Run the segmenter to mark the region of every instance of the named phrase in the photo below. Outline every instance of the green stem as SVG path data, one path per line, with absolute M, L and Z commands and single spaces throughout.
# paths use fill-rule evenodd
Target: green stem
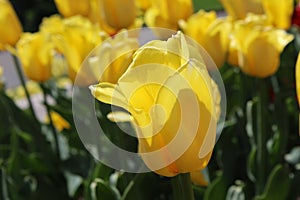
M 194 196 L 192 187 L 190 175 L 189 173 L 184 173 L 186 174 L 180 174 L 172 178 L 173 200 L 194 200 Z
M 30 111 L 34 119 L 34 120 L 38 121 L 38 120 L 34 111 L 33 105 L 31 100 L 30 95 L 26 86 L 26 84 L 24 76 L 22 72 L 21 67 L 19 63 L 18 58 L 14 55 L 12 54 L 13 59 L 17 73 L 19 77 L 21 84 L 25 92 L 26 97 L 28 102 Z
M 47 98 L 47 94 L 46 89 L 43 83 L 40 83 L 40 87 L 42 88 L 43 94 L 44 102 L 46 109 L 50 124 L 50 128 L 51 127 L 54 140 L 56 153 L 59 160 L 60 160 L 60 150 L 58 138 L 58 135 L 55 127 L 51 116 L 50 108 Z
M 260 79 L 256 82 L 258 83 L 257 87 L 258 91 L 257 100 L 258 98 L 257 109 L 257 136 L 256 134 L 257 145 L 257 194 L 262 194 L 263 191 L 265 186 L 266 181 L 267 169 L 267 151 L 266 147 L 267 137 L 266 125 L 267 121 L 267 88 L 266 84 L 267 84 L 264 79 Z

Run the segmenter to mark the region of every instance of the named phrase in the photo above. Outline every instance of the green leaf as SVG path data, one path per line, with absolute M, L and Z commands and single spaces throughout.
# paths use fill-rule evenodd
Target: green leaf
M 269 199 L 276 200 L 286 200 L 289 192 L 291 180 L 290 179 L 288 170 L 281 165 L 276 165 L 273 169 L 269 176 L 265 189 L 262 195 L 258 196 L 255 197 L 255 200 L 271 200 Z
M 109 185 L 104 181 L 101 179 L 97 178 L 90 184 L 91 194 L 92 200 L 96 200 L 100 199 L 107 200 L 119 200 L 121 197 L 119 191 L 115 188 Z
M 212 200 L 210 199 L 217 200 L 221 200 L 225 199 L 227 191 L 228 186 L 228 182 L 227 184 L 226 180 L 223 175 L 218 177 L 210 184 L 205 192 L 204 196 L 204 200 Z
M 197 11 L 201 9 L 208 10 L 222 10 L 223 8 L 223 7 L 219 0 L 193 0 L 194 8 L 195 11 Z
M 256 173 L 256 158 L 257 148 L 254 146 L 253 146 L 251 151 L 248 156 L 247 170 L 247 174 L 250 180 L 254 182 L 256 181 L 256 177 L 255 179 Z

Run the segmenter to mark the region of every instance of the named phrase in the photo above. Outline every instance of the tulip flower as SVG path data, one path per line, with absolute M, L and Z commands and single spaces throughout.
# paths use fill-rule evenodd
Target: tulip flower
M 236 23 L 235 29 L 233 34 L 237 43 L 238 55 L 238 59 L 239 65 L 242 71 L 249 75 L 257 77 L 262 78 L 272 75 L 276 72 L 279 66 L 280 62 L 280 55 L 283 50 L 288 43 L 293 40 L 293 36 L 289 34 L 282 30 L 270 27 L 256 25 L 250 22 L 243 22 L 241 21 Z
M 294 8 L 294 1 L 292 0 L 283 0 L 285 1 L 279 0 L 272 0 L 274 1 L 266 0 L 262 0 L 263 5 L 265 13 L 267 14 L 268 18 L 273 25 L 278 28 L 287 29 L 291 26 L 291 22 Z
M 71 0 L 55 0 L 55 3 L 58 10 L 64 17 L 68 17 L 76 15 L 88 16 L 90 9 L 90 1 L 88 0 L 78 0 L 75 2 Z
M 0 23 L 1 27 L 0 32 L 0 51 L 6 49 L 6 45 L 14 46 L 18 41 L 21 35 L 22 31 L 22 27 L 16 14 L 12 6 L 8 0 L 0 0 Z
M 235 66 L 239 66 L 239 62 L 238 59 L 239 55 L 238 46 L 238 42 L 236 37 L 232 37 L 231 33 L 229 37 L 230 38 L 227 62 L 232 65 Z M 257 15 L 249 13 L 248 13 L 245 19 L 243 19 L 244 22 L 249 24 L 249 30 L 247 31 L 250 31 L 251 27 L 254 26 L 266 26 L 270 25 L 267 19 L 267 16 L 265 15 Z
M 40 33 L 33 33 L 35 34 L 28 33 L 24 33 L 17 44 L 18 55 L 22 64 L 24 72 L 28 78 L 35 81 L 42 82 L 49 80 L 51 77 L 51 71 L 53 52 L 54 47 L 50 40 L 44 34 Z
M 222 66 L 226 59 L 226 56 L 229 44 L 229 34 L 231 30 L 231 22 L 225 19 L 217 18 L 216 13 L 212 11 L 208 12 L 201 10 L 199 12 L 193 15 L 186 21 L 180 21 L 180 26 L 186 34 L 194 39 L 203 46 L 203 48 L 207 51 L 214 61 L 218 67 Z
M 142 10 L 144 11 L 151 7 L 152 3 L 152 1 L 150 0 L 135 0 L 136 6 Z
M 296 71 L 295 69 L 296 73 L 295 72 L 296 76 L 295 74 L 296 78 L 295 76 L 296 80 L 296 87 L 297 97 L 299 107 L 300 105 L 300 54 L 299 52 L 296 64 Z M 299 136 L 300 134 L 300 113 L 299 115 Z
M 91 92 L 99 101 L 121 107 L 129 111 L 132 116 L 134 126 L 136 130 L 139 142 L 138 150 L 140 155 L 147 166 L 153 171 L 161 175 L 170 177 L 182 173 L 198 171 L 204 168 L 207 164 L 210 158 L 215 141 L 216 134 L 217 116 L 214 97 L 215 92 L 212 86 L 212 80 L 209 75 L 200 53 L 196 50 L 194 46 L 188 44 L 184 36 L 180 32 L 166 41 L 154 40 L 140 47 L 135 53 L 132 61 L 128 68 L 118 80 L 116 84 L 112 84 L 107 82 L 101 82 L 96 85 L 90 86 Z
M 70 78 L 74 81 L 82 63 L 85 58 L 91 51 L 93 49 L 104 40 L 107 36 L 98 26 L 93 24 L 86 18 L 79 16 L 75 16 L 73 17 L 67 18 L 60 22 L 56 23 L 60 25 L 57 27 L 63 26 L 60 28 L 56 32 L 47 28 L 41 28 L 41 32 L 43 30 L 47 33 L 48 30 L 51 34 L 51 39 L 57 50 L 59 52 L 64 55 L 67 61 L 68 65 L 68 71 Z M 51 21 L 55 23 L 57 19 Z
M 53 124 L 58 131 L 60 132 L 65 129 L 70 129 L 71 126 L 66 119 L 63 118 L 59 113 L 52 111 L 50 113 L 52 121 L 53 121 Z M 46 121 L 49 122 L 49 120 L 47 117 Z
M 296 64 L 296 87 L 297 95 L 298 103 L 300 106 L 300 54 L 299 52 Z
M 193 4 L 191 0 L 177 0 L 173 1 L 165 0 L 154 0 L 151 7 L 149 8 L 145 14 L 145 21 L 148 26 L 153 27 L 159 27 L 168 28 L 176 30 L 178 29 L 178 21 L 182 19 L 185 20 L 190 16 L 193 14 Z
M 262 5 L 261 0 L 221 0 L 221 2 L 229 16 L 230 16 L 234 19 L 242 19 L 246 17 L 248 12 L 249 13 L 262 14 L 264 13 Z
M 107 23 L 110 26 L 118 30 L 128 27 L 133 23 L 136 17 L 136 12 L 135 1 L 133 0 L 124 0 L 120 1 L 116 0 L 101 0 L 102 6 L 102 11 L 104 15 L 104 19 Z
M 129 38 L 127 31 L 118 34 L 113 38 L 108 39 L 102 43 L 99 49 L 96 50 L 99 52 L 97 55 L 93 56 L 88 59 L 89 67 L 94 73 L 97 78 L 100 82 L 107 82 L 115 84 L 121 76 L 127 69 L 132 61 L 132 56 L 136 49 L 138 48 L 139 44 L 138 40 L 135 38 Z

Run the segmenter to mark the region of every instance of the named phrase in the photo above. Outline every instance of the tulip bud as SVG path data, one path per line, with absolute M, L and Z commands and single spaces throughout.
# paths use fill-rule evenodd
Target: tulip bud
M 102 6 L 102 11 L 104 14 L 104 18 L 108 25 L 118 30 L 124 28 L 129 27 L 134 21 L 136 17 L 136 12 L 135 1 L 133 0 L 120 0 L 122 1 L 114 0 L 101 0 Z
M 179 20 L 185 20 L 190 16 L 193 14 L 193 4 L 191 0 L 177 0 L 173 1 L 167 0 L 154 0 L 152 6 L 149 8 L 145 14 L 145 21 L 148 26 L 150 26 L 168 28 L 176 30 L 178 29 L 178 24 Z
M 239 52 L 238 55 L 239 66 L 243 72 L 252 76 L 263 78 L 275 74 L 279 66 L 280 62 L 280 55 L 283 50 L 288 43 L 293 40 L 294 37 L 283 30 L 268 27 L 258 26 L 252 23 L 238 22 L 235 27 L 234 36 L 237 42 L 237 47 Z
M 263 9 L 262 5 L 261 0 L 221 0 L 221 2 L 223 5 L 229 16 L 230 16 L 234 19 L 242 19 L 246 17 L 248 13 L 263 14 Z M 266 0 L 268 1 L 270 0 Z
M 183 30 L 186 34 L 194 39 L 207 51 L 214 61 L 218 67 L 221 67 L 225 61 L 229 44 L 229 34 L 231 30 L 231 23 L 225 19 L 217 18 L 216 12 L 210 11 L 212 12 L 207 12 L 200 10 L 199 12 L 193 15 L 186 21 L 180 21 L 179 25 L 180 25 Z
M 88 0 L 78 0 L 74 1 L 70 0 L 55 0 L 55 3 L 59 11 L 64 17 L 68 17 L 76 15 L 88 16 L 90 9 L 90 1 Z
M 28 78 L 35 81 L 42 82 L 46 81 L 51 78 L 51 73 L 52 57 L 53 45 L 44 34 L 38 33 L 30 34 L 32 33 L 24 33 L 17 44 L 18 55 L 22 64 L 24 72 Z
M 296 80 L 296 88 L 298 103 L 300 107 L 300 54 L 299 52 L 296 64 L 296 78 L 295 76 Z
M 278 28 L 287 29 L 291 26 L 291 22 L 294 8 L 294 1 L 292 0 L 271 0 L 273 1 L 267 0 L 262 0 L 264 10 L 268 17 L 268 18 L 273 25 Z
M 16 44 L 19 39 L 22 32 L 22 28 L 18 18 L 16 14 L 9 1 L 7 0 L 0 0 L 0 23 L 1 27 L 0 32 L 0 50 L 5 50 L 5 45 L 9 45 L 13 46 Z

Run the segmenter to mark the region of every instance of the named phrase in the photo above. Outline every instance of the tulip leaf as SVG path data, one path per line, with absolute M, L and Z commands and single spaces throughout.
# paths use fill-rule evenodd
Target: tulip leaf
M 152 173 L 138 173 L 140 174 L 136 174 L 134 178 L 131 180 L 127 186 L 124 191 L 121 199 L 124 200 L 139 199 L 143 198 L 144 199 L 149 199 L 149 200 L 154 198 L 155 192 L 154 188 L 140 187 L 140 185 L 144 185 L 147 184 L 151 185 L 155 185 L 156 180 L 153 178 L 155 178 Z M 123 174 L 123 176 L 125 175 L 127 174 Z
M 223 175 L 218 177 L 210 184 L 205 192 L 204 196 L 204 200 L 219 199 L 225 199 L 227 191 L 228 184 L 224 176 L 225 175 Z
M 255 113 L 257 101 L 255 100 L 250 100 L 252 101 L 248 101 L 246 107 L 246 113 L 247 119 L 246 130 L 249 138 L 252 145 L 255 145 L 255 136 L 254 131 L 256 126 L 255 119 Z
M 254 146 L 253 146 L 251 151 L 248 156 L 247 173 L 248 176 L 250 180 L 252 180 L 254 183 L 256 180 L 255 176 L 256 174 L 256 162 L 257 148 Z
M 103 199 L 115 200 L 119 200 L 121 197 L 119 192 L 116 188 L 112 187 L 106 183 L 106 182 L 101 179 L 97 178 L 92 182 L 90 186 L 91 192 L 91 194 L 92 200 Z
M 276 200 L 282 200 L 287 199 L 290 187 L 290 180 L 288 170 L 281 165 L 276 165 L 273 169 L 269 176 L 265 189 L 262 195 L 256 196 L 254 200 L 267 200 L 271 199 Z

